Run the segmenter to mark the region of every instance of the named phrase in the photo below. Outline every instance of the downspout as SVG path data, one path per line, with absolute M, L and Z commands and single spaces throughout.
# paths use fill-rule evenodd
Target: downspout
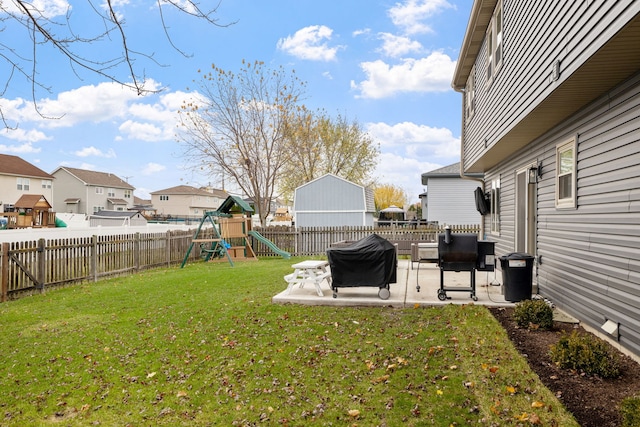
M 461 93 L 463 101 L 462 103 L 461 124 L 460 151 L 460 178 L 465 179 L 476 181 L 480 183 L 483 193 L 485 192 L 485 182 L 483 178 L 478 178 L 470 176 L 465 174 L 464 159 L 465 124 L 466 120 L 465 114 L 466 110 L 466 104 L 465 88 L 454 85 L 452 85 L 453 89 L 457 92 Z M 481 215 L 480 230 L 480 238 L 483 239 L 485 238 L 485 223 L 484 216 Z

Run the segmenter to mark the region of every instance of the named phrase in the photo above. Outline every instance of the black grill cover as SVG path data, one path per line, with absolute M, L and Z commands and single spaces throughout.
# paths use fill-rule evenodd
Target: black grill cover
M 362 286 L 379 287 L 387 287 L 389 283 L 396 283 L 397 260 L 394 245 L 375 233 L 346 247 L 336 247 L 327 249 L 327 255 L 331 270 L 333 287 L 358 287 Z

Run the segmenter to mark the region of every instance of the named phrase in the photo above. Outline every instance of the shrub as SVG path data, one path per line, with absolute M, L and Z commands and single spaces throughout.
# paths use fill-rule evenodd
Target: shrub
M 603 378 L 617 378 L 620 374 L 619 363 L 616 354 L 611 351 L 609 346 L 603 341 L 590 334 L 579 334 L 575 331 L 570 334 L 564 334 L 557 343 L 551 347 L 550 355 L 552 360 L 562 368 L 575 370 L 590 375 L 597 375 Z
M 640 427 L 640 395 L 635 397 L 630 397 L 626 398 L 620 403 L 621 427 Z
M 518 325 L 521 327 L 532 329 L 543 329 L 545 330 L 553 328 L 553 309 L 543 300 L 539 299 L 537 300 L 527 300 L 517 303 L 514 309 L 514 318 Z

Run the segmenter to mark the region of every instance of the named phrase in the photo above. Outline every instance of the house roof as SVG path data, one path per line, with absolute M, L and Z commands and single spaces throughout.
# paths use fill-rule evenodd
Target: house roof
M 223 190 L 213 189 L 209 191 L 191 186 L 185 185 L 178 186 L 172 187 L 166 189 L 160 190 L 150 193 L 152 195 L 193 195 L 214 196 L 222 198 L 225 198 L 229 195 Z
M 16 209 L 17 208 L 32 209 L 36 207 L 45 207 L 49 209 L 52 207 L 43 195 L 30 194 L 26 194 L 22 195 L 14 205 Z
M 26 177 L 53 179 L 54 177 L 30 163 L 17 156 L 2 154 L 0 154 L 0 174 L 5 175 L 10 175 Z
M 460 169 L 460 162 L 458 162 L 453 164 L 421 174 L 422 185 L 428 185 L 428 179 L 439 178 L 461 178 Z M 483 173 L 468 173 L 464 175 L 471 177 L 476 178 L 483 178 Z
M 114 205 L 127 205 L 128 203 L 126 200 L 118 198 L 108 198 L 107 200 Z
M 54 176 L 58 171 L 63 170 L 76 178 L 86 184 L 101 187 L 109 187 L 135 190 L 135 188 L 115 174 L 68 167 L 67 167 L 60 167 L 53 172 Z

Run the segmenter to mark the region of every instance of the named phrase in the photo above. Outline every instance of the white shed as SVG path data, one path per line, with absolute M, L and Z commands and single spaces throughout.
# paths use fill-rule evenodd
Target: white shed
M 354 183 L 332 174 L 327 174 L 295 189 L 294 204 L 295 222 L 298 227 L 362 226 L 368 226 L 373 227 L 373 221 L 375 209 L 373 190 Z

